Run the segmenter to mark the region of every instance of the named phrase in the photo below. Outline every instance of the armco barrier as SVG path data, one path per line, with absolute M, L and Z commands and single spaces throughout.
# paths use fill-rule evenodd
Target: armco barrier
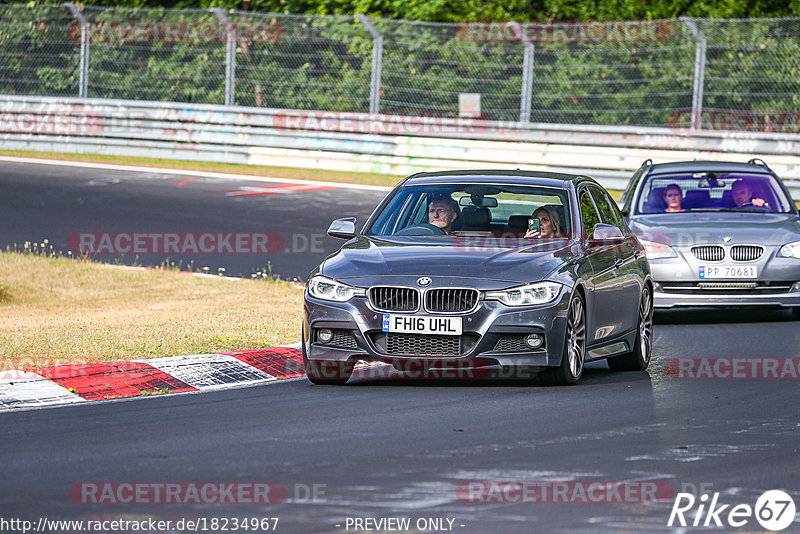
M 595 127 L 543 124 L 524 125 L 520 123 L 468 119 L 286 110 L 149 102 L 38 97 L 0 96 L 0 134 L 3 149 L 163 158 L 404 175 L 415 172 L 461 168 L 510 168 L 588 173 L 609 188 L 622 188 L 630 175 L 647 157 L 659 162 L 693 159 L 746 161 L 754 157 L 764 159 L 787 183 L 797 199 L 800 195 L 800 135 L 760 133 L 685 131 L 663 128 Z

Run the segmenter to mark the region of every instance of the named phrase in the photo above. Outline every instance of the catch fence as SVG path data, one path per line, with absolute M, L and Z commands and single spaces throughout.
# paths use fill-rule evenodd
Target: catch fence
M 99 7 L 74 4 L 0 5 L 0 94 L 151 101 L 299 110 L 317 110 L 430 117 L 473 116 L 483 120 L 599 126 L 653 127 L 686 130 L 746 131 L 793 134 L 800 132 L 800 19 L 716 20 L 687 18 L 652 21 L 574 23 L 425 23 L 364 17 L 292 15 L 218 10 L 161 10 Z

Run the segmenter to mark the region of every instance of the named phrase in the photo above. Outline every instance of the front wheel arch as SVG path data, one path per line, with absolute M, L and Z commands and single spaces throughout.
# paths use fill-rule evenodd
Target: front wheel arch
M 654 299 L 653 284 L 648 282 L 643 287 L 639 303 L 637 307 L 637 320 L 636 335 L 634 341 L 634 346 L 630 352 L 621 355 L 608 358 L 607 361 L 609 368 L 615 371 L 642 371 L 648 368 L 652 355 Z M 645 307 L 645 297 L 649 302 Z
M 548 368 L 543 372 L 542 377 L 545 383 L 553 385 L 572 385 L 577 384 L 583 373 L 586 355 L 586 320 L 587 314 L 585 294 L 578 285 L 571 293 L 567 310 L 566 324 L 564 334 L 564 344 L 562 349 L 561 360 L 558 366 Z

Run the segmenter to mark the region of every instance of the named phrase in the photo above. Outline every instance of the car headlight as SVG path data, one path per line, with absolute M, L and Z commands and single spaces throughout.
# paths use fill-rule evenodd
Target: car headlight
M 312 296 L 319 299 L 324 300 L 340 302 L 345 302 L 356 296 L 361 297 L 366 296 L 366 290 L 362 288 L 357 288 L 320 275 L 311 278 L 307 285 L 308 293 Z
M 676 257 L 677 255 L 673 249 L 670 246 L 663 243 L 648 241 L 640 239 L 639 240 L 644 247 L 646 256 L 648 260 Z
M 784 257 L 789 257 L 793 258 L 800 259 L 800 241 L 783 245 L 780 250 L 780 255 Z
M 544 304 L 553 301 L 558 295 L 562 286 L 560 284 L 552 282 L 541 282 L 539 283 L 529 284 L 499 291 L 487 291 L 484 297 L 488 300 L 497 300 L 508 306 L 526 306 Z

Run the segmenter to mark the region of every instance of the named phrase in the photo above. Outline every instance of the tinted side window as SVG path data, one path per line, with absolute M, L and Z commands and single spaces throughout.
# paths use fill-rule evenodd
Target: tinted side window
M 647 165 L 642 165 L 635 173 L 624 192 L 621 198 L 621 201 L 626 212 L 630 213 L 634 193 L 645 170 L 649 168 Z
M 592 187 L 590 190 L 600 214 L 602 222 L 608 224 L 616 226 L 623 232 L 625 227 L 621 226 L 622 222 L 621 218 L 618 218 L 616 213 L 611 204 L 613 201 L 607 194 L 598 188 Z
M 610 206 L 618 221 L 617 225 L 623 233 L 623 234 L 627 234 L 627 228 L 624 217 L 621 212 L 616 202 L 609 195 L 605 195 L 606 199 Z
M 601 222 L 593 202 L 587 191 L 583 191 L 581 195 L 581 212 L 585 238 L 588 239 L 593 235 L 594 229 L 594 225 Z

